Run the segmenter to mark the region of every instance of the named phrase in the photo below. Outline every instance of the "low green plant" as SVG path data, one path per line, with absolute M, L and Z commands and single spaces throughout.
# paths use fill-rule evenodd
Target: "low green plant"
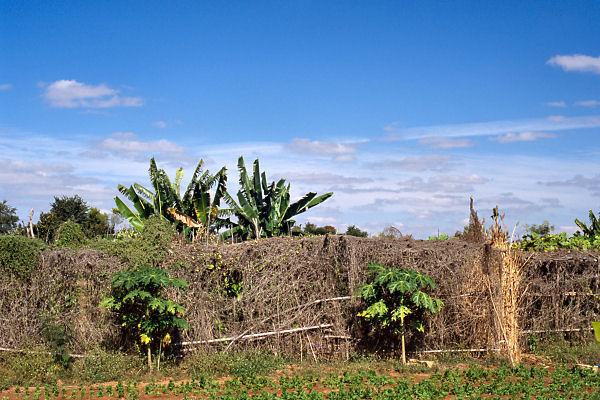
M 100 348 L 96 348 L 87 352 L 86 357 L 76 360 L 72 366 L 72 376 L 78 381 L 89 383 L 95 383 L 112 381 L 135 375 L 136 371 L 140 370 L 143 365 L 138 355 L 129 355 L 124 353 L 107 351 Z
M 48 344 L 54 358 L 54 361 L 65 369 L 69 368 L 73 358 L 70 356 L 68 348 L 71 340 L 71 335 L 67 327 L 58 323 L 52 318 L 48 316 L 44 316 L 42 319 L 42 327 L 41 331 L 42 335 Z
M 27 279 L 32 271 L 37 267 L 39 261 L 40 253 L 44 250 L 45 246 L 43 242 L 39 240 L 17 235 L 0 235 L 0 269 L 4 272 L 18 277 L 22 279 Z
M 431 241 L 440 241 L 449 240 L 449 235 L 445 233 L 438 233 L 438 235 L 432 235 L 428 237 L 428 240 Z
M 181 305 L 163 297 L 165 290 L 169 288 L 178 289 L 188 288 L 185 280 L 172 277 L 164 269 L 153 267 L 143 267 L 132 270 L 118 272 L 112 278 L 111 295 L 101 302 L 101 306 L 113 311 L 126 337 L 135 342 L 137 346 L 146 350 L 149 369 L 152 369 L 152 353 L 157 355 L 157 369 L 160 369 L 160 360 L 164 346 L 170 345 L 174 333 L 178 330 L 188 329 L 188 324 L 183 317 L 185 310 Z
M 56 364 L 53 355 L 44 347 L 31 347 L 28 352 L 8 354 L 1 357 L 0 363 L 6 366 L 6 370 L 4 378 L 12 385 L 34 385 L 45 384 L 54 382 L 59 378 L 62 368 Z
M 434 314 L 440 311 L 444 304 L 442 300 L 431 296 L 427 291 L 433 291 L 436 287 L 435 283 L 431 277 L 413 270 L 390 267 L 377 264 L 370 264 L 368 268 L 371 280 L 360 288 L 360 294 L 366 307 L 357 315 L 371 322 L 376 327 L 400 336 L 402 349 L 402 362 L 406 364 L 405 336 L 408 328 L 411 328 L 424 333 L 424 317 L 428 314 Z

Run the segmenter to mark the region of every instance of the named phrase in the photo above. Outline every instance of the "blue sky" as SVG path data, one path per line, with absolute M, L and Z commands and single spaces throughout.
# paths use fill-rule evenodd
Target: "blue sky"
M 240 154 L 250 161 L 257 156 L 273 178 L 284 176 L 292 182 L 293 196 L 311 190 L 336 192 L 333 198 L 301 219 L 343 228 L 354 223 L 374 233 L 390 223 L 421 238 L 439 230 L 451 233 L 462 227 L 468 214 L 468 197 L 473 194 L 484 217 L 496 203 L 506 211 L 508 225 L 538 223 L 547 219 L 563 230 L 573 230 L 573 220 L 600 206 L 600 23 L 600 4 L 596 1 L 474 2 L 150 2 L 0 2 L 0 163 L 0 198 L 16 206 L 23 217 L 32 206 L 38 213 L 48 208 L 53 195 L 79 193 L 91 204 L 109 211 L 118 183 L 146 182 L 147 159 L 154 154 L 161 165 L 172 171 L 180 164 L 190 170 L 200 157 L 213 169 L 227 165 L 235 182 L 235 163 Z

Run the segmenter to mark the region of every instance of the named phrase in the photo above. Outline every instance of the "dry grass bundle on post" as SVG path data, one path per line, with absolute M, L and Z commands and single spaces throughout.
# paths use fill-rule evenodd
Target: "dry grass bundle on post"
M 504 342 L 504 348 L 513 366 L 519 363 L 521 359 L 521 351 L 519 341 L 520 334 L 519 321 L 519 308 L 520 286 L 523 264 L 518 253 L 512 248 L 511 243 L 507 240 L 508 236 L 506 231 L 503 227 L 503 223 L 504 215 L 499 213 L 498 206 L 493 209 L 493 225 L 490 231 L 492 246 L 500 251 L 502 262 L 500 274 L 500 286 L 501 304 L 499 312 L 499 323 Z

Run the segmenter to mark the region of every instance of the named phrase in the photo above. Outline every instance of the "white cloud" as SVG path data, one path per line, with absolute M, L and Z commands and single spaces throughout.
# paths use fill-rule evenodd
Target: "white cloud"
M 546 106 L 556 108 L 566 108 L 567 106 L 566 102 L 564 101 L 551 101 L 546 103 Z
M 365 164 L 367 167 L 375 170 L 386 169 L 392 169 L 402 171 L 420 172 L 429 170 L 436 171 L 448 170 L 453 166 L 450 157 L 438 155 L 426 155 L 424 156 L 410 156 L 399 159 L 385 159 L 381 161 L 373 162 Z
M 44 87 L 43 97 L 50 106 L 58 108 L 101 108 L 124 107 L 135 107 L 143 105 L 143 100 L 138 97 L 121 96 L 119 91 L 104 84 L 95 85 L 91 85 L 79 82 L 75 80 L 58 80 Z
M 5 92 L 9 91 L 13 88 L 12 84 L 8 83 L 3 83 L 5 84 L 0 84 L 0 92 Z
M 180 154 L 184 152 L 183 148 L 173 142 L 163 139 L 152 141 L 145 141 L 138 139 L 134 133 L 130 132 L 117 132 L 99 142 L 98 149 L 116 153 L 135 154 L 162 153 L 160 154 Z
M 339 174 L 335 174 L 326 172 L 307 172 L 303 173 L 293 172 L 286 172 L 288 173 L 276 174 L 273 176 L 277 179 L 284 178 L 291 182 L 299 182 L 320 185 L 352 184 L 360 184 L 373 182 L 373 178 L 353 176 L 347 176 Z
M 337 161 L 350 161 L 354 159 L 359 143 L 357 142 L 325 142 L 316 140 L 302 139 L 295 139 L 287 146 L 292 150 L 299 153 L 306 153 L 314 155 L 331 157 Z
M 456 139 L 437 137 L 428 137 L 420 140 L 421 144 L 440 149 L 466 148 L 474 146 L 474 142 L 468 139 Z
M 558 135 L 542 132 L 527 132 L 511 133 L 507 133 L 496 137 L 494 140 L 498 142 L 503 144 L 517 142 L 529 142 L 544 139 L 554 138 Z
M 471 174 L 469 175 L 434 175 L 425 180 L 421 177 L 415 177 L 399 182 L 399 191 L 420 192 L 436 192 L 459 193 L 468 193 L 474 190 L 475 185 L 481 185 L 489 182 L 489 179 L 476 174 Z
M 546 63 L 550 65 L 559 67 L 568 72 L 576 71 L 577 72 L 590 72 L 596 74 L 600 74 L 600 56 L 596 57 L 580 54 L 574 54 L 572 55 L 556 55 L 550 58 Z
M 575 117 L 569 117 L 558 115 L 554 115 L 543 118 L 516 120 L 492 121 L 488 122 L 442 125 L 405 128 L 395 127 L 394 133 L 389 134 L 386 138 L 388 141 L 411 140 L 435 137 L 459 137 L 492 136 L 501 135 L 507 132 L 531 132 L 544 131 L 548 132 L 579 129 L 600 127 L 600 115 L 596 115 Z
M 168 125 L 165 121 L 159 120 L 160 121 L 155 121 L 152 125 L 156 128 L 161 129 L 165 129 Z
M 579 101 L 574 104 L 577 106 L 587 108 L 595 108 L 600 106 L 600 101 L 596 100 L 582 100 L 584 101 Z

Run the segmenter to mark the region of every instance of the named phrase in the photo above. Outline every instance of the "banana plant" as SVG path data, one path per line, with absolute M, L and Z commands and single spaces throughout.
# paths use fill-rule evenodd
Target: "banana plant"
M 143 230 L 145 220 L 154 215 L 160 216 L 176 225 L 177 229 L 191 239 L 205 233 L 216 233 L 226 221 L 224 217 L 229 216 L 229 210 L 220 208 L 220 203 L 226 190 L 227 177 L 226 168 L 222 168 L 217 174 L 211 175 L 209 171 L 203 169 L 204 161 L 200 160 L 182 197 L 181 190 L 181 183 L 185 172 L 180 167 L 176 172 L 175 179 L 172 183 L 165 170 L 158 168 L 153 157 L 150 161 L 149 176 L 154 191 L 147 188 L 138 183 L 134 183 L 130 186 L 119 185 L 117 190 L 132 203 L 133 209 L 118 197 L 114 197 L 118 212 L 129 221 L 133 228 L 139 231 Z M 215 187 L 214 194 L 210 191 Z
M 224 193 L 224 200 L 229 206 L 231 211 L 237 218 L 237 223 L 229 222 L 230 230 L 225 232 L 223 237 L 238 236 L 245 240 L 255 238 L 280 236 L 290 234 L 292 228 L 295 224 L 294 217 L 323 202 L 334 194 L 330 192 L 318 196 L 316 192 L 309 192 L 296 202 L 290 203 L 290 185 L 283 178 L 276 182 L 267 183 L 266 172 L 261 173 L 258 159 L 254 160 L 252 176 L 248 174 L 243 157 L 239 157 L 238 164 L 240 189 L 237 193 L 237 202 L 228 191 Z
M 592 210 L 589 210 L 589 217 L 590 223 L 588 227 L 585 223 L 578 219 L 575 220 L 576 225 L 581 229 L 581 234 L 585 237 L 590 238 L 594 238 L 598 236 L 600 237 L 600 219 L 595 216 Z

